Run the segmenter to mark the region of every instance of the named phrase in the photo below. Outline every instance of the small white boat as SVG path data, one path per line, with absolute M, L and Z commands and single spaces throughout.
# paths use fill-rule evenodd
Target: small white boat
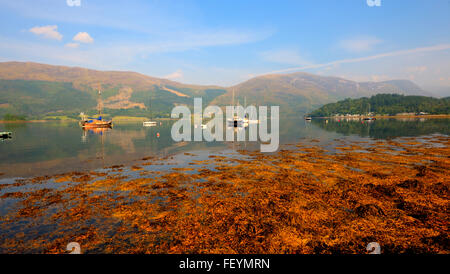
M 249 124 L 258 124 L 261 122 L 258 120 L 251 120 L 247 118 L 244 118 L 244 123 Z
M 153 119 L 152 110 L 152 103 L 149 97 L 149 103 L 150 115 L 149 119 L 151 120 L 147 121 L 144 121 L 143 124 L 144 127 L 150 127 L 157 126 L 157 122 L 155 121 L 151 121 L 152 117 Z
M 366 117 L 364 118 L 362 119 L 364 120 L 369 121 L 373 121 L 377 119 L 373 117 Z
M 12 133 L 10 132 L 0 132 L 0 138 L 5 139 L 12 138 Z
M 241 126 L 245 123 L 244 119 L 240 118 L 238 115 L 234 115 L 234 117 L 230 119 L 227 120 L 228 124 L 228 125 L 236 127 L 240 127 Z
M 306 122 L 307 121 L 311 121 L 313 119 L 310 117 L 305 117 Z
M 241 127 L 244 123 L 245 122 L 241 119 L 232 119 L 228 120 L 228 125 L 232 127 Z
M 155 121 L 144 121 L 143 124 L 144 127 L 149 127 L 156 126 L 157 124 L 157 122 Z
M 202 124 L 201 123 L 200 128 L 205 129 L 207 128 L 207 125 L 206 124 Z M 199 126 L 200 125 L 196 124 L 195 123 L 194 128 L 199 128 Z

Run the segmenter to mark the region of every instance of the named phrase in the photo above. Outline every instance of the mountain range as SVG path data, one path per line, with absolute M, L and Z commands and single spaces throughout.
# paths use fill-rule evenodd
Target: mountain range
M 302 72 L 286 74 L 272 74 L 255 77 L 232 87 L 209 86 L 184 84 L 175 81 L 147 76 L 139 73 L 127 71 L 101 71 L 75 67 L 58 66 L 28 62 L 0 62 L 0 116 L 8 113 L 39 117 L 68 114 L 74 115 L 80 111 L 95 112 L 97 104 L 97 89 L 101 89 L 105 113 L 140 115 L 148 114 L 150 108 L 153 114 L 168 115 L 173 107 L 177 105 L 192 106 L 194 97 L 203 97 L 203 104 L 232 105 L 233 93 L 236 104 L 279 105 L 281 114 L 299 114 L 308 112 L 325 104 L 348 98 L 368 97 L 375 94 L 386 93 L 394 93 L 408 95 L 431 95 L 409 80 L 395 80 L 380 82 L 357 82 L 335 77 L 321 76 Z

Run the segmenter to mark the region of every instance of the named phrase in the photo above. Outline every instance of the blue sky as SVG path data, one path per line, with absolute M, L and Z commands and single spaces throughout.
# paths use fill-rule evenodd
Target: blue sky
M 230 86 L 260 74 L 304 71 L 325 75 L 338 76 L 357 81 L 399 79 L 410 79 L 425 88 L 441 91 L 450 90 L 450 0 L 381 0 L 381 6 L 370 7 L 365 0 L 319 0 L 273 1 L 261 0 L 145 1 L 80 0 L 80 5 L 76 5 L 77 0 L 8 1 L 0 0 L 0 61 L 31 61 L 59 65 L 77 66 L 105 70 L 130 70 L 157 77 L 163 77 L 186 83 L 223 85 Z

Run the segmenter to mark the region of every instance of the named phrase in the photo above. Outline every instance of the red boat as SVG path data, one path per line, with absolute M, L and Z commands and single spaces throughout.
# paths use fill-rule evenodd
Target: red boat
M 112 126 L 112 121 L 108 121 L 102 120 L 102 118 L 101 116 L 97 118 L 89 118 L 80 122 L 81 127 L 86 128 L 111 128 Z
M 99 88 L 98 93 L 98 113 L 99 117 L 97 118 L 85 117 L 84 113 L 80 113 L 80 115 L 82 119 L 80 122 L 80 126 L 83 128 L 111 128 L 112 126 L 112 121 L 107 121 L 103 120 L 101 115 L 103 107 L 103 103 L 101 97 L 101 91 Z

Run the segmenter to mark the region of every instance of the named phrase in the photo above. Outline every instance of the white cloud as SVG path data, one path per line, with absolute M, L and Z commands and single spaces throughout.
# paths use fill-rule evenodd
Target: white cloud
M 345 49 L 346 51 L 353 52 L 362 52 L 371 50 L 378 44 L 382 41 L 374 37 L 357 37 L 359 38 L 354 38 L 340 41 L 339 43 L 339 47 Z
M 270 62 L 283 64 L 298 65 L 310 65 L 311 63 L 303 58 L 299 54 L 296 50 L 288 49 L 282 49 L 278 50 L 272 50 L 259 53 L 261 57 L 265 60 Z
M 77 43 L 69 43 L 65 44 L 65 47 L 72 48 L 78 48 L 79 46 L 79 44 Z
M 49 26 L 45 26 L 39 27 L 37 26 L 30 29 L 29 31 L 37 35 L 39 35 L 49 39 L 55 39 L 60 41 L 62 38 L 63 37 L 57 30 L 58 27 L 55 25 L 47 25 Z
M 357 58 L 345 59 L 330 62 L 326 63 L 309 65 L 300 67 L 289 68 L 270 72 L 271 73 L 283 73 L 304 70 L 311 69 L 315 69 L 339 65 L 341 64 L 356 63 L 374 60 L 382 58 L 413 54 L 429 52 L 440 51 L 446 50 L 450 49 L 450 44 L 441 44 L 427 47 L 423 47 L 411 49 L 394 51 L 375 55 Z
M 83 43 L 93 43 L 94 39 L 86 32 L 80 32 L 76 34 L 73 39 L 75 41 Z
M 178 70 L 174 72 L 163 77 L 164 78 L 171 80 L 183 78 L 183 74 L 182 70 Z

